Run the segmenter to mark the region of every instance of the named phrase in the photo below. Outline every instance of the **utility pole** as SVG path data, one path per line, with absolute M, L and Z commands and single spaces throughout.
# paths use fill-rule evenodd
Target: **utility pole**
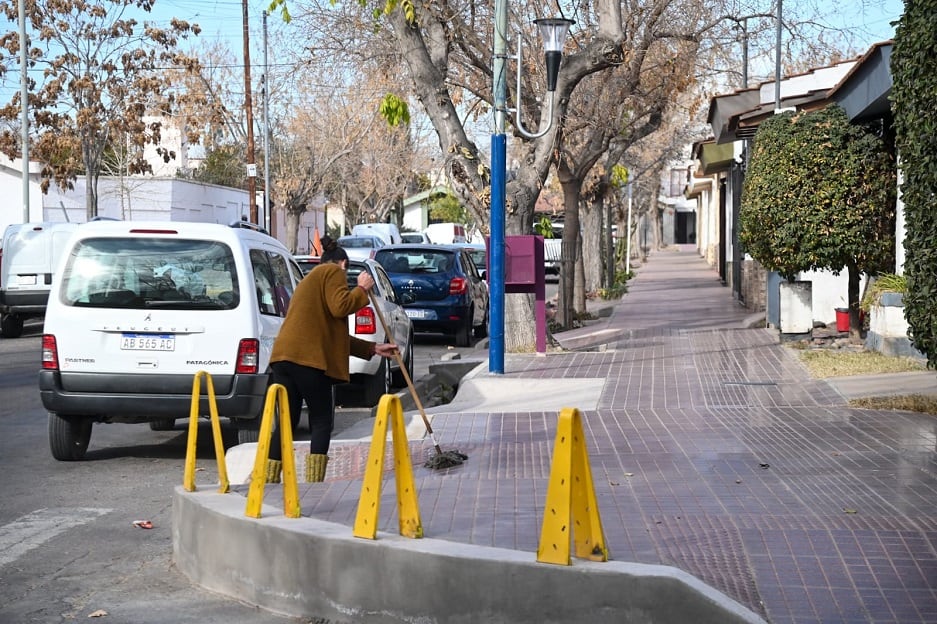
M 267 21 L 267 11 L 263 11 L 263 47 L 264 63 L 263 86 L 263 126 L 264 130 L 263 141 L 264 167 L 264 216 L 263 225 L 272 236 L 276 236 L 271 212 L 270 195 L 269 143 L 269 95 L 268 72 L 268 44 Z
M 245 105 L 247 133 L 246 156 L 250 213 L 250 222 L 259 224 L 258 209 L 256 202 L 256 166 L 254 156 L 253 115 L 251 89 L 249 39 L 248 0 L 242 0 L 244 73 L 245 79 Z
M 19 0 L 18 6 L 21 77 L 21 119 L 22 187 L 23 211 L 23 223 L 30 222 L 29 176 L 30 172 L 29 159 L 29 128 L 28 105 L 28 79 L 27 75 L 28 63 L 28 52 L 27 48 L 25 0 Z

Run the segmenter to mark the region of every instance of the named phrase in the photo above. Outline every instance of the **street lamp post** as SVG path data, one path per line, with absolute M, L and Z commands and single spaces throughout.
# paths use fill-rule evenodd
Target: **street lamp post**
M 493 74 L 493 94 L 495 131 L 491 138 L 491 163 L 490 268 L 489 373 L 504 374 L 505 249 L 506 150 L 505 117 L 509 111 L 506 94 L 507 0 L 495 0 L 495 8 Z M 573 21 L 561 17 L 534 20 L 540 29 L 544 44 L 547 73 L 547 89 L 549 93 L 549 125 L 533 134 L 522 127 L 520 108 L 521 76 L 521 42 L 518 36 L 516 63 L 517 67 L 517 105 L 515 109 L 515 126 L 520 134 L 528 138 L 537 138 L 545 135 L 552 128 L 553 118 L 554 95 L 564 42 Z

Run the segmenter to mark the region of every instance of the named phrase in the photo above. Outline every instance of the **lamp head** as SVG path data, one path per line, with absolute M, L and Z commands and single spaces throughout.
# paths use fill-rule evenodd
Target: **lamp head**
M 562 52 L 569 29 L 576 21 L 565 18 L 541 18 L 533 21 L 539 27 L 542 39 L 543 39 L 545 52 Z
M 570 26 L 574 24 L 574 20 L 563 18 L 541 18 L 533 21 L 539 27 L 544 44 L 546 66 L 547 72 L 547 89 L 550 93 L 555 91 L 562 52 Z

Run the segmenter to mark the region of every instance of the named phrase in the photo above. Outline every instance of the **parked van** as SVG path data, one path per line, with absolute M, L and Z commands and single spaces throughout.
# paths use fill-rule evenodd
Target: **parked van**
M 29 318 L 42 317 L 45 312 L 53 275 L 53 269 L 65 247 L 67 240 L 78 226 L 74 223 L 37 222 L 31 223 L 11 224 L 5 229 L 0 247 L 0 333 L 6 338 L 15 338 L 21 336 L 25 320 Z
M 352 229 L 352 235 L 357 236 L 376 236 L 382 239 L 385 244 L 394 244 L 402 242 L 401 235 L 396 224 L 388 223 L 368 223 L 355 225 Z
M 102 221 L 80 225 L 70 240 L 55 273 L 46 313 L 39 382 L 41 400 L 49 413 L 49 443 L 55 460 L 83 460 L 94 423 L 148 423 L 153 430 L 171 430 L 176 419 L 189 417 L 193 382 L 198 371 L 210 373 L 219 414 L 236 425 L 240 442 L 255 441 L 267 389 L 269 356 L 294 290 L 303 275 L 285 247 L 274 238 L 250 228 L 205 223 Z M 207 380 L 203 380 L 199 414 L 208 416 Z
M 464 225 L 450 222 L 448 223 L 436 223 L 428 225 L 423 231 L 428 237 L 431 243 L 439 245 L 446 244 L 454 244 L 467 242 L 466 234 Z

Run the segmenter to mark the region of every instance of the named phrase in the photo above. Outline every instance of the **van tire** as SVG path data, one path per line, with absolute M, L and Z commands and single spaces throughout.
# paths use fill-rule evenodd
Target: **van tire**
M 259 439 L 259 428 L 245 425 L 237 424 L 238 444 L 256 443 Z
M 392 375 L 389 363 L 386 358 L 380 357 L 381 361 L 378 370 L 372 375 L 365 376 L 364 391 L 364 398 L 365 406 L 370 407 L 376 406 L 379 402 L 381 397 L 385 394 L 391 393 L 391 389 L 393 385 Z
M 22 335 L 24 324 L 24 318 L 16 314 L 4 314 L 0 320 L 0 333 L 6 338 L 17 338 Z
M 60 461 L 78 461 L 83 460 L 90 440 L 93 422 L 90 417 L 80 416 L 62 416 L 50 411 L 48 421 L 48 427 L 50 448 L 53 458 Z
M 164 418 L 162 419 L 154 420 L 149 422 L 149 426 L 152 431 L 172 431 L 175 427 L 175 418 Z

